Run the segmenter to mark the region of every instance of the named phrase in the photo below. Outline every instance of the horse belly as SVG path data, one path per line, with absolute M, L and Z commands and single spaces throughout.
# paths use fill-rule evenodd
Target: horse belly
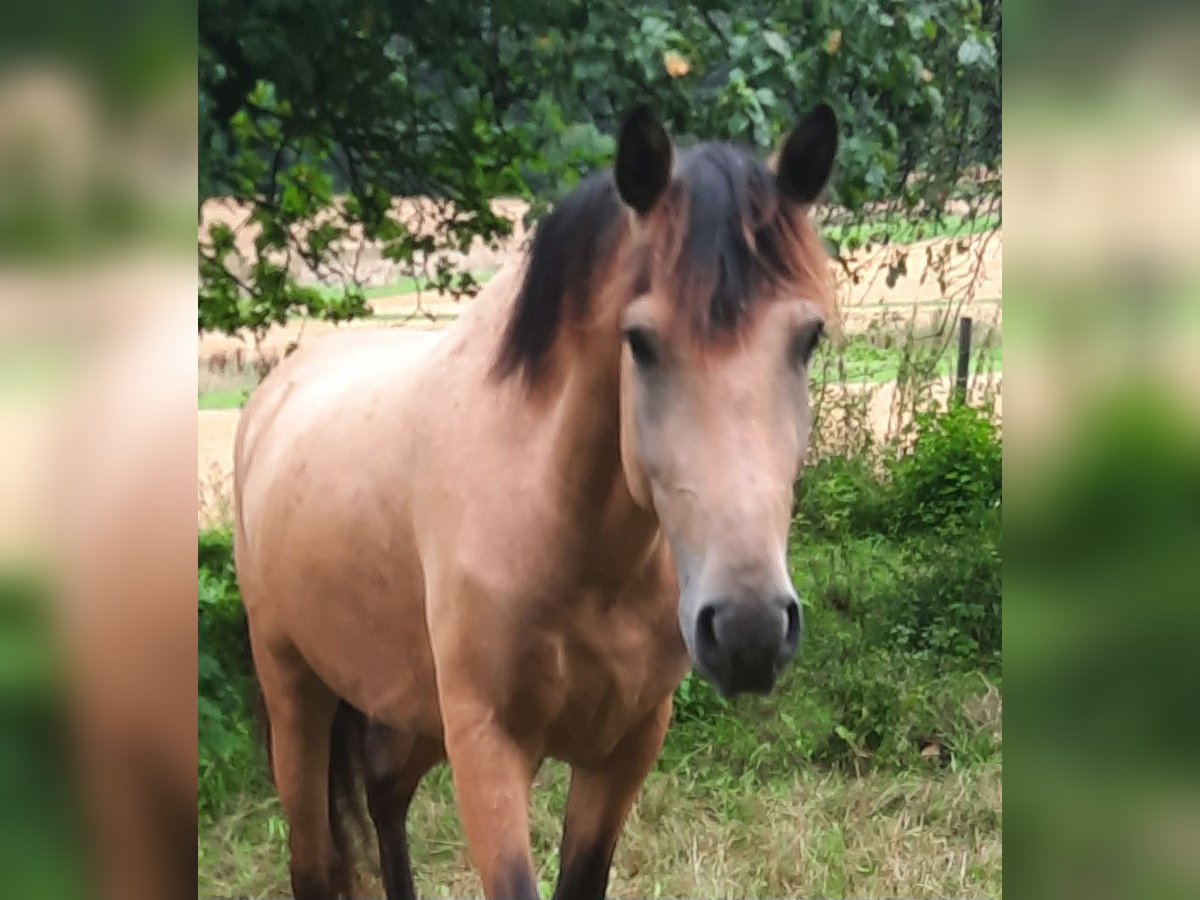
M 418 570 L 406 568 L 404 559 L 390 558 L 384 566 L 362 559 L 340 562 L 313 548 L 299 547 L 267 572 L 260 592 L 269 602 L 252 603 L 247 592 L 247 607 L 257 644 L 296 650 L 307 665 L 331 690 L 360 711 L 399 730 L 440 738 L 441 728 L 431 650 L 425 625 L 423 590 Z
M 338 598 L 341 609 L 327 627 L 307 628 L 295 635 L 297 645 L 309 663 L 332 690 L 361 712 L 400 731 L 441 738 L 441 726 L 432 658 L 419 603 L 396 604 L 396 614 L 380 614 L 381 602 L 397 598 L 359 597 L 345 594 Z M 415 605 L 412 616 L 407 611 Z
M 368 468 L 342 465 L 343 454 L 331 452 L 295 454 L 272 472 L 272 483 L 258 495 L 247 523 L 247 547 L 239 554 L 238 568 L 256 647 L 279 647 L 281 655 L 294 650 L 331 690 L 360 711 L 399 730 L 440 738 L 441 728 L 430 642 L 426 625 L 424 580 L 410 526 L 405 523 L 405 500 L 399 488 L 380 489 L 395 482 Z

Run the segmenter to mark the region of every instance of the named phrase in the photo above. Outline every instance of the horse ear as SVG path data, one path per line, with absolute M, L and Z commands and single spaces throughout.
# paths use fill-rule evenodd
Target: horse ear
M 640 215 L 646 214 L 660 197 L 670 180 L 673 153 L 670 139 L 665 130 L 646 106 L 638 106 L 624 120 L 618 140 L 615 167 L 616 184 L 622 200 Z
M 797 203 L 810 204 L 817 198 L 829 179 L 838 143 L 836 114 L 828 104 L 819 104 L 795 127 L 786 140 L 778 158 L 776 176 L 778 187 L 782 194 Z

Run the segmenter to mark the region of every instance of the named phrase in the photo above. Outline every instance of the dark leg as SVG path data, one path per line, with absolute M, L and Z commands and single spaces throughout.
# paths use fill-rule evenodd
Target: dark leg
M 330 827 L 328 783 L 331 733 L 338 700 L 297 657 L 259 652 L 254 656 L 270 725 L 273 775 L 288 822 L 292 888 L 295 900 L 321 900 L 353 894 L 353 876 L 346 860 L 341 858 Z
M 415 900 L 416 894 L 412 876 L 406 828 L 407 812 L 416 789 L 425 773 L 444 758 L 444 750 L 439 742 L 405 736 L 381 724 L 369 723 L 365 735 L 365 777 L 368 808 L 378 836 L 381 867 L 387 900 Z
M 607 886 L 610 865 L 620 831 L 646 776 L 660 750 L 670 716 L 671 702 L 670 697 L 640 725 L 628 734 L 616 748 L 605 765 L 591 770 L 573 769 L 564 827 L 559 878 L 553 900 L 603 900 Z

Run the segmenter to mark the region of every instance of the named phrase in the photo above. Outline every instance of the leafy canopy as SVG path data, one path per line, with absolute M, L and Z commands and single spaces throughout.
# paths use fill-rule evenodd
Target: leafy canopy
M 817 0 L 699 0 L 689 3 L 604 0 L 508 0 L 481 3 L 456 0 L 205 0 L 200 17 L 200 198 L 231 198 L 246 208 L 255 252 L 240 254 L 233 222 L 213 221 L 200 238 L 200 328 L 232 332 L 246 327 L 258 333 L 296 313 L 336 320 L 363 315 L 369 307 L 346 242 L 379 241 L 384 257 L 423 274 L 440 290 L 469 291 L 474 285 L 442 252 L 505 235 L 512 226 L 489 205 L 500 195 L 553 200 L 589 170 L 609 164 L 617 121 L 634 104 L 648 101 L 676 139 L 735 139 L 769 153 L 802 112 L 821 100 L 832 104 L 844 126 L 831 200 L 855 217 L 896 209 L 910 216 L 942 217 L 948 197 L 997 196 L 1000 149 L 1000 4 L 994 0 Z M 420 196 L 434 201 L 424 228 L 397 213 L 396 198 Z M 970 172 L 989 173 L 987 179 L 962 180 Z

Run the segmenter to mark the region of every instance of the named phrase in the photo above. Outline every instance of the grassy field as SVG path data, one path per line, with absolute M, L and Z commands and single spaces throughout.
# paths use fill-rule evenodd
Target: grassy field
M 999 897 L 1001 892 L 1001 771 L 998 761 L 957 771 L 866 775 L 800 770 L 791 778 L 766 782 L 729 773 L 676 774 L 661 765 L 648 780 L 615 854 L 609 897 L 665 897 Z M 286 826 L 276 797 L 266 791 L 237 801 L 221 819 L 203 825 L 199 863 L 202 894 L 219 896 L 277 897 L 288 895 Z M 468 861 L 447 768 L 432 772 L 420 789 L 409 820 L 417 892 L 422 896 L 451 898 L 482 895 L 479 881 Z M 532 812 L 534 843 L 542 897 L 552 893 L 567 779 L 566 767 L 548 763 L 538 775 Z M 365 887 L 382 897 L 374 860 L 362 869 Z M 725 784 L 706 775 L 729 776 Z
M 615 856 L 610 897 L 999 897 L 1001 893 L 1001 821 L 1000 692 L 986 675 L 962 674 L 927 681 L 899 674 L 899 702 L 938 710 L 944 731 L 912 736 L 921 744 L 911 767 L 874 769 L 869 750 L 860 750 L 862 768 L 812 763 L 809 745 L 819 741 L 812 663 L 800 663 L 774 698 L 745 702 L 673 724 L 663 757 L 647 781 Z M 258 767 L 242 790 L 202 818 L 198 862 L 202 895 L 272 897 L 288 894 L 286 824 L 259 755 Z M 480 886 L 467 855 L 447 768 L 441 766 L 426 778 L 414 803 L 409 827 L 418 891 L 423 896 L 448 897 L 480 896 Z M 548 896 L 554 883 L 568 771 L 561 763 L 547 763 L 537 777 L 532 812 L 533 838 L 542 895 Z M 366 848 L 361 869 L 366 887 L 382 897 L 373 848 Z
M 407 294 L 435 290 L 434 282 L 426 278 L 405 276 L 387 284 L 367 287 L 362 289 L 363 296 L 369 300 L 383 298 L 401 294 Z M 317 288 L 326 297 L 339 297 L 344 296 L 344 288 L 337 286 L 321 286 Z M 472 276 L 479 285 L 485 284 L 495 273 L 490 271 L 472 272 Z

